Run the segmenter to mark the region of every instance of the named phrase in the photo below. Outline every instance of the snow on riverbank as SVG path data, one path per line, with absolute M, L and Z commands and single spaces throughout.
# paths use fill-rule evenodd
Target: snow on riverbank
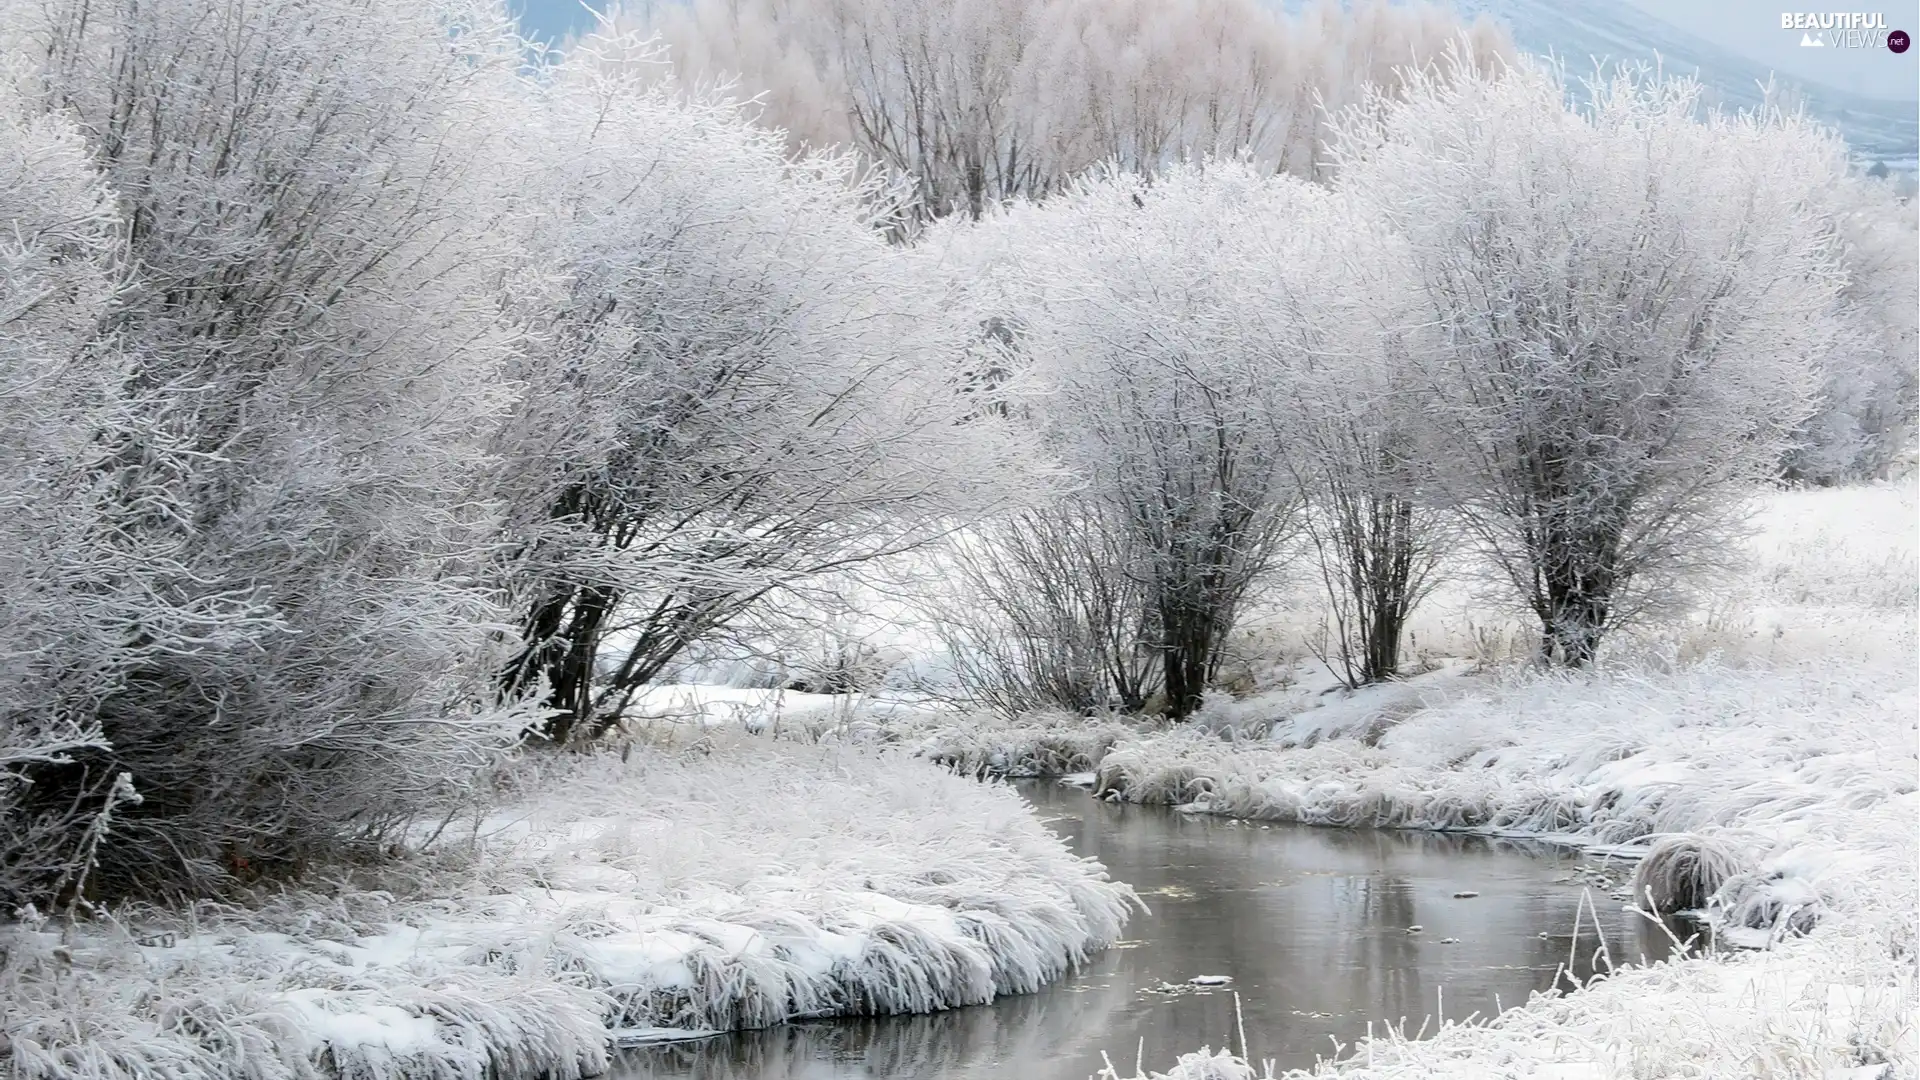
M 1911 674 L 1696 669 L 1666 675 L 1528 676 L 1423 710 L 1388 730 L 1374 745 L 1347 738 L 1289 750 L 1266 744 L 1232 746 L 1201 733 L 1174 732 L 1125 743 L 1105 757 L 1094 790 L 1113 798 L 1180 805 L 1190 811 L 1244 818 L 1354 827 L 1457 829 L 1557 838 L 1632 856 L 1667 834 L 1707 834 L 1732 852 L 1743 876 L 1723 890 L 1724 930 L 1765 936 L 1776 924 L 1837 913 L 1914 907 L 1916 787 L 1916 684 Z
M 922 722 L 932 733 L 903 737 L 902 743 L 921 756 L 968 776 L 1045 777 L 1083 773 L 1094 769 L 1117 743 L 1138 733 L 1138 727 L 1114 718 L 1085 718 L 1058 713 L 1009 720 L 987 716 L 970 716 L 962 723 Z M 895 726 L 911 733 L 911 721 Z
M 1494 1017 L 1453 1018 L 1400 1031 L 1380 1027 L 1313 1069 L 1278 1073 L 1260 1065 L 1260 1031 L 1246 1032 L 1246 1047 L 1186 1054 L 1168 1071 L 1104 1073 L 1108 1080 L 1244 1080 L 1279 1075 L 1291 1080 L 1315 1077 L 1361 1080 L 1639 1080 L 1643 1078 L 1806 1078 L 1810 1080 L 1900 1080 L 1914 1076 L 1920 1047 L 1910 887 L 1894 887 L 1883 903 L 1833 915 L 1809 936 L 1785 939 L 1772 948 L 1626 968 L 1570 994 L 1536 994 L 1529 1003 Z M 1911 833 L 1914 804 L 1908 799 L 1897 825 Z
M 245 909 L 201 907 L 191 917 L 153 912 L 61 935 L 53 924 L 9 929 L 0 976 L 11 999 L 4 1025 L 15 1078 L 368 1078 L 374 1080 L 591 1075 L 606 1068 L 606 1044 L 816 1016 L 938 1010 L 1036 988 L 1115 939 L 1130 912 L 1131 892 L 1070 852 L 1008 788 L 978 784 L 902 754 L 758 741 L 691 753 L 532 758 L 501 779 L 524 796 L 481 818 L 448 822 L 425 852 L 333 891 L 280 896 Z
M 1456 829 L 1555 837 L 1631 857 L 1671 834 L 1694 836 L 1731 857 L 1734 869 L 1710 908 L 1734 943 L 1769 947 L 1623 970 L 1574 994 L 1543 996 L 1489 1021 L 1452 1022 L 1418 1040 L 1380 1030 L 1308 1075 L 1357 1078 L 1496 1077 L 1618 1078 L 1751 1076 L 1878 1080 L 1920 1075 L 1916 980 L 1920 911 L 1920 679 L 1916 679 L 1915 497 L 1911 485 L 1871 488 L 1774 494 L 1764 504 L 1751 572 L 1712 597 L 1704 615 L 1623 641 L 1625 656 L 1597 674 L 1552 675 L 1515 668 L 1487 672 L 1429 696 L 1418 708 L 1370 709 L 1349 700 L 1343 712 L 1384 716 L 1391 722 L 1313 723 L 1318 739 L 1231 744 L 1195 731 L 1145 735 L 1117 746 L 1101 763 L 1096 787 L 1111 797 L 1182 805 L 1192 812 L 1334 825 Z M 1266 1071 L 1220 1050 L 1187 1056 L 1165 1076 L 1179 1080 L 1243 1080 Z M 1260 1058 L 1259 1032 L 1231 1050 Z
M 1244 1080 L 1279 1075 L 1291 1080 L 1327 1076 L 1355 1080 L 1624 1080 L 1646 1078 L 1806 1078 L 1810 1080 L 1895 1080 L 1913 1076 L 1920 1048 L 1914 1023 L 1917 998 L 1910 956 L 1890 963 L 1885 940 L 1851 927 L 1783 943 L 1775 949 L 1712 960 L 1675 961 L 1623 971 L 1572 994 L 1535 996 L 1531 1002 L 1495 1017 L 1389 1033 L 1345 1047 L 1341 1059 L 1281 1074 L 1259 1066 L 1259 1032 L 1247 1032 L 1251 1060 L 1225 1050 L 1186 1054 L 1168 1071 L 1103 1073 L 1132 1080 Z

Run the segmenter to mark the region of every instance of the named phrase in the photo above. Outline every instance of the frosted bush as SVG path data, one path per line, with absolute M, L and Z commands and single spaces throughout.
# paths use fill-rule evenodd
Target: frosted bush
M 942 719 L 936 731 L 917 742 L 915 752 L 966 775 L 1020 777 L 1062 776 L 1093 771 L 1115 745 L 1138 730 L 1137 726 L 1116 719 L 1079 717 L 1063 713 L 1035 713 L 1008 720 L 982 715 Z
M 0 901 L 78 902 L 145 891 L 196 894 L 325 858 L 376 853 L 414 806 L 449 789 L 517 738 L 527 717 L 486 704 L 501 597 L 486 576 L 495 547 L 491 504 L 477 496 L 504 365 L 520 344 L 493 291 L 513 245 L 502 228 L 494 106 L 522 60 L 510 20 L 483 0 L 378 6 L 327 0 L 181 0 L 164 4 L 0 1 L 0 179 L 27 184 L 0 203 L 0 400 L 16 399 L 15 331 L 48 381 L 30 394 L 55 438 L 21 441 L 11 418 L 0 418 L 0 498 L 7 550 L 36 564 L 27 581 L 1 569 L 0 654 L 47 698 L 0 720 L 0 760 L 13 759 L 14 719 L 57 714 L 91 736 L 66 742 L 65 762 L 28 757 L 32 783 L 9 796 Z M 16 625 L 14 594 L 54 602 L 60 617 Z M 15 498 L 37 488 L 60 504 L 48 515 Z M 37 269 L 33 252 L 64 236 L 57 264 Z M 44 222 L 19 209 L 24 200 L 60 210 Z M 20 294 L 24 270 L 44 279 Z
M 1663 914 L 1703 911 L 1728 882 L 1745 871 L 1751 857 L 1732 845 L 1707 837 L 1684 835 L 1664 838 L 1652 844 L 1635 868 L 1631 889 L 1635 899 L 1646 904 L 1650 910 Z

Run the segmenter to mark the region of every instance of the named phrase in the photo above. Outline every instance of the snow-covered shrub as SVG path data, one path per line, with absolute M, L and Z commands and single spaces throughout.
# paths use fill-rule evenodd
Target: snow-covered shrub
M 941 314 L 914 263 L 875 230 L 874 187 L 845 155 L 788 156 L 778 134 L 756 126 L 740 103 L 683 92 L 599 65 L 586 44 L 551 74 L 528 113 L 523 140 L 540 164 L 527 184 L 538 221 L 528 240 L 540 286 L 516 304 L 545 334 L 520 371 L 525 387 L 500 447 L 517 531 L 526 542 L 524 650 L 507 679 L 514 693 L 540 692 L 559 711 L 548 731 L 556 740 L 603 731 L 690 644 L 724 627 L 770 593 L 928 541 L 995 496 L 1013 456 L 1001 423 L 977 416 L 945 380 L 947 362 L 965 350 L 964 336 Z
M 503 258 L 490 121 L 500 87 L 520 66 L 520 45 L 504 15 L 483 2 L 384 5 L 351 0 L 15 2 L 0 3 L 0 44 L 33 111 L 69 121 L 116 205 L 124 280 L 111 305 L 75 330 L 90 355 L 125 356 L 118 421 L 75 425 L 66 438 L 86 442 L 96 536 L 122 563 L 101 565 L 86 602 L 111 604 L 111 634 L 136 656 L 62 705 L 77 722 L 97 721 L 99 737 L 65 765 L 36 765 L 26 813 L 43 815 L 104 807 L 127 774 L 139 803 L 120 798 L 89 886 L 202 890 L 223 879 L 292 868 L 342 842 L 375 845 L 420 803 L 514 740 L 521 723 L 482 704 L 489 643 L 504 615 L 486 574 L 495 525 L 491 506 L 473 497 L 515 332 L 503 322 L 494 292 Z M 110 653 L 78 641 L 44 662 L 88 678 Z M 56 556 L 54 573 L 87 573 L 88 562 Z M 59 518 L 15 526 L 60 531 Z
M 1651 911 L 1664 915 L 1703 911 L 1725 884 L 1748 868 L 1751 858 L 1736 846 L 1711 837 L 1685 835 L 1664 838 L 1654 843 L 1636 866 L 1631 883 L 1631 891 L 1636 901 L 1644 902 Z
M 82 840 L 98 806 L 23 808 L 31 775 L 100 748 L 104 739 L 92 711 L 112 691 L 144 650 L 124 632 L 126 613 L 141 599 L 145 561 L 106 535 L 100 519 L 101 481 L 91 470 L 99 451 L 92 441 L 122 420 L 118 382 L 127 374 L 120 352 L 91 338 L 113 295 L 118 223 L 109 193 L 89 163 L 81 136 L 63 118 L 37 113 L 0 67 L 0 907 L 18 904 L 78 872 Z
M 934 616 L 959 694 L 970 703 L 1008 717 L 1054 709 L 1086 714 L 1113 708 L 1139 713 L 1161 688 L 1157 622 L 1123 519 L 1100 501 L 1071 496 L 996 520 L 949 542 L 943 550 L 960 586 Z
M 1479 76 L 1456 57 L 1451 73 L 1412 73 L 1397 94 L 1351 115 L 1335 153 L 1342 189 L 1365 201 L 1404 241 L 1439 340 L 1410 352 L 1436 465 L 1431 476 L 1483 550 L 1540 619 L 1543 657 L 1578 666 L 1590 663 L 1607 629 L 1678 600 L 1684 588 L 1724 561 L 1749 512 L 1754 483 L 1771 476 L 1814 401 L 1823 360 L 1842 344 L 1844 267 L 1830 221 L 1815 212 L 1845 172 L 1845 148 L 1836 137 L 1779 110 L 1732 116 L 1700 111 L 1698 84 L 1623 69 L 1596 77 L 1581 108 L 1567 108 L 1567 86 L 1549 70 L 1527 67 Z
M 1408 355 L 1440 346 L 1422 326 L 1421 297 L 1410 275 L 1412 263 L 1400 242 L 1352 200 L 1335 200 L 1304 227 L 1317 233 L 1314 243 L 1291 256 L 1284 287 L 1263 317 L 1274 340 L 1285 343 L 1294 409 L 1285 419 L 1284 459 L 1308 506 L 1300 521 L 1318 565 L 1331 641 L 1320 652 L 1350 688 L 1399 676 L 1402 650 L 1412 613 L 1437 583 L 1442 558 L 1457 541 L 1431 479 L 1423 375 Z
M 1126 744 L 1109 752 L 1097 768 L 1092 791 L 1095 797 L 1146 804 L 1182 806 L 1197 805 L 1210 796 L 1218 782 L 1216 771 L 1208 767 L 1221 751 L 1222 741 L 1211 734 L 1186 727 L 1148 740 Z
M 1199 707 L 1241 605 L 1295 528 L 1299 499 L 1283 464 L 1282 447 L 1290 405 L 1285 360 L 1293 345 L 1271 333 L 1294 298 L 1286 271 L 1301 264 L 1320 236 L 1300 221 L 1327 222 L 1331 195 L 1304 182 L 1268 174 L 1245 163 L 1216 161 L 1170 168 L 1152 179 L 1112 172 L 1086 179 L 1042 204 L 1013 206 L 975 226 L 949 225 L 929 239 L 931 247 L 986 250 L 989 271 L 972 302 L 985 310 L 1004 309 L 1022 329 L 1020 347 L 1034 391 L 1025 407 L 1049 449 L 1072 474 L 1098 522 L 1111 524 L 1121 543 L 1112 560 L 1130 578 L 1149 615 L 1135 622 L 1160 660 L 1167 714 L 1183 718 Z
M 1736 944 L 1770 943 L 1785 935 L 1809 933 L 1818 923 L 1826 905 L 1816 878 L 1790 872 L 1787 866 L 1768 866 L 1728 876 L 1710 898 L 1706 908 L 1710 923 Z
M 1138 729 L 1111 717 L 1091 717 L 1061 712 L 1036 712 L 1009 718 L 990 716 L 940 717 L 938 731 L 915 744 L 916 753 L 967 776 L 1050 777 L 1092 772 L 1115 745 Z
M 1785 461 L 1788 478 L 1822 484 L 1897 477 L 1901 457 L 1911 452 L 1920 418 L 1920 316 L 1912 299 L 1920 285 L 1920 238 L 1914 198 L 1900 195 L 1890 182 L 1869 177 L 1852 177 L 1837 186 L 1823 206 L 1843 244 L 1847 285 L 1842 295 L 1849 332 L 1843 347 L 1830 354 L 1822 366 L 1824 380 L 1818 405 Z

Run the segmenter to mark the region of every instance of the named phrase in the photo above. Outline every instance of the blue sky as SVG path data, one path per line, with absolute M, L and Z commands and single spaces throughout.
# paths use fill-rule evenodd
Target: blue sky
M 551 42 L 557 42 L 572 32 L 590 24 L 592 17 L 581 0 L 508 0 L 508 6 L 519 18 L 528 36 Z

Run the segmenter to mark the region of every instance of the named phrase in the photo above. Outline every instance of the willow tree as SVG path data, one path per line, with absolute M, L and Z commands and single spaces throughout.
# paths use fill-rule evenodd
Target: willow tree
M 615 8 L 613 26 L 654 36 L 683 81 L 730 84 L 755 101 L 763 124 L 786 132 L 794 149 L 844 149 L 911 186 L 905 216 L 922 221 L 955 213 L 978 218 L 987 207 L 1012 199 L 1045 197 L 1100 163 L 1146 173 L 1189 157 L 1247 155 L 1265 167 L 1312 178 L 1324 174 L 1328 113 L 1358 99 L 1367 84 L 1397 85 L 1401 67 L 1428 65 L 1464 34 L 1488 61 L 1512 51 L 1503 33 L 1487 20 L 1464 21 L 1451 9 L 1427 3 L 1323 2 L 1292 15 L 1255 0 L 698 0 L 691 4 L 638 0 Z M 643 71 L 661 58 L 650 52 L 608 56 Z
M 1484 76 L 1457 62 L 1452 72 L 1417 74 L 1398 98 L 1354 116 L 1335 154 L 1343 186 L 1402 238 L 1436 341 L 1412 355 L 1450 504 L 1542 623 L 1541 656 L 1569 666 L 1589 665 L 1609 628 L 1673 601 L 1685 583 L 1726 559 L 1755 484 L 1769 477 L 1813 404 L 1821 358 L 1839 341 L 1838 300 L 1845 280 L 1833 229 L 1818 207 L 1846 164 L 1839 140 L 1777 110 L 1734 115 L 1700 108 L 1698 84 L 1622 69 L 1596 79 L 1569 108 L 1567 87 L 1552 71 L 1524 67 Z
M 343 846 L 378 847 L 420 805 L 517 737 L 516 721 L 482 704 L 489 629 L 503 618 L 485 574 L 494 528 L 491 508 L 473 497 L 514 332 L 501 321 L 494 274 L 505 264 L 490 116 L 520 63 L 520 45 L 504 15 L 484 3 L 385 4 L 352 0 L 55 1 L 0 3 L 0 34 L 21 110 L 69 125 L 87 174 L 109 194 L 114 301 L 65 331 L 82 335 L 72 386 L 110 384 L 113 401 L 35 455 L 84 439 L 93 556 L 48 571 L 98 576 L 68 598 L 92 609 L 107 652 L 31 647 L 51 626 L 27 635 L 33 670 L 68 667 L 66 709 L 97 736 L 59 761 L 34 765 L 21 813 L 76 822 L 68 851 L 85 851 L 89 887 L 203 891 L 227 877 L 285 869 Z M 34 247 L 53 235 L 12 211 L 5 244 Z M 1 470 L 74 485 L 73 475 L 6 454 Z M 91 687 L 79 683 L 105 656 L 115 662 Z M 40 312 L 74 294 L 60 289 L 39 298 Z M 13 526 L 58 532 L 60 517 Z
M 1047 447 L 1078 480 L 1075 498 L 1093 503 L 1097 537 L 1149 610 L 1135 621 L 1159 662 L 1167 712 L 1179 718 L 1198 708 L 1243 603 L 1297 524 L 1299 493 L 1284 463 L 1289 372 L 1259 314 L 1274 294 L 1262 287 L 1272 266 L 1293 256 L 1292 243 L 1309 235 L 1289 218 L 1310 213 L 1326 193 L 1243 162 L 1173 167 L 1152 180 L 1115 170 L 1081 181 L 1043 203 L 1015 206 L 976 227 L 1004 247 L 998 292 L 1018 310 L 1033 386 L 1030 409 Z
M 755 126 L 738 105 L 650 83 L 581 49 L 549 81 L 531 129 L 545 167 L 529 179 L 540 223 L 528 246 L 548 272 L 540 290 L 521 298 L 545 343 L 526 360 L 524 393 L 501 447 L 526 548 L 525 649 L 502 677 L 510 694 L 538 694 L 557 712 L 547 731 L 556 741 L 592 735 L 616 721 L 635 693 L 689 647 L 773 593 L 821 574 L 925 543 L 994 498 L 1013 454 L 1002 423 L 949 385 L 949 365 L 967 352 L 968 336 L 941 313 L 908 259 L 875 228 L 875 192 L 844 154 L 791 159 L 779 135 Z

